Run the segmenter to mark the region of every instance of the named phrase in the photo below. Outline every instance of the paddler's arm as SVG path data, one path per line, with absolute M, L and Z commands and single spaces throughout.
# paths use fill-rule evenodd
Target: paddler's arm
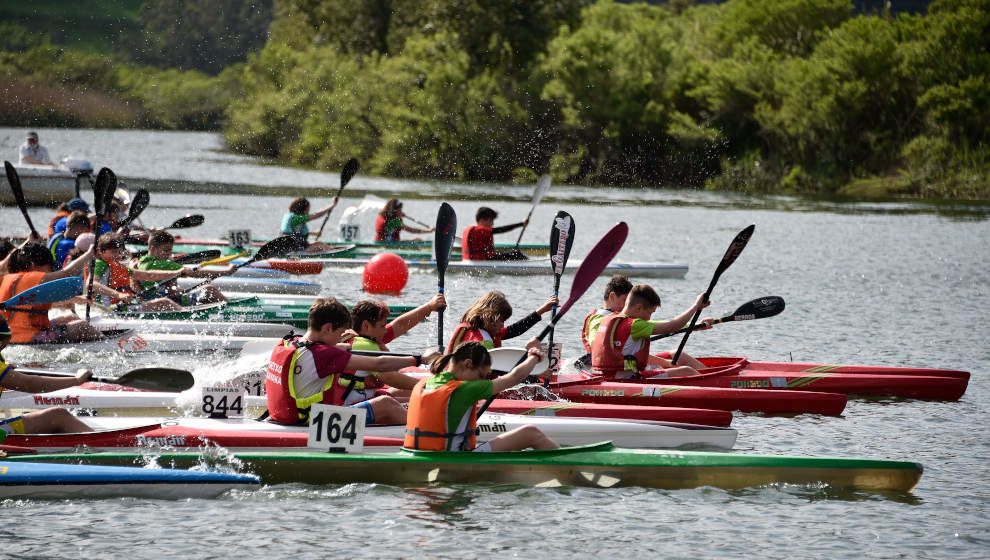
M 523 222 L 502 226 L 496 227 L 492 227 L 492 233 L 495 234 L 505 233 L 524 226 L 528 224 L 528 220 L 524 220 Z
M 74 276 L 78 276 L 82 273 L 84 268 L 95 257 L 95 244 L 82 255 L 72 260 L 69 265 L 59 270 L 46 273 L 41 282 L 49 282 L 55 280 Z
M 398 337 L 410 330 L 414 326 L 426 319 L 432 312 L 437 311 L 446 307 L 446 302 L 443 294 L 437 294 L 427 303 L 417 308 L 403 314 L 389 324 L 394 334 L 394 337 Z
M 558 304 L 558 297 L 552 294 L 540 308 L 519 320 L 506 328 L 503 339 L 510 339 L 522 335 L 540 321 L 542 315 L 549 311 L 553 306 Z
M 523 382 L 536 365 L 543 359 L 543 353 L 542 346 L 539 340 L 534 337 L 526 344 L 527 352 L 527 357 L 523 362 L 516 366 L 508 373 L 493 380 L 493 392 L 496 394 L 504 390 Z
M 157 282 L 171 278 L 177 274 L 185 276 L 189 275 L 185 272 L 189 269 L 173 270 L 148 270 L 132 269 L 128 268 L 131 278 L 138 281 L 146 281 Z
M 8 389 L 31 393 L 45 393 L 77 386 L 92 378 L 92 372 L 85 369 L 78 369 L 75 377 L 51 377 L 19 373 L 15 369 L 11 369 L 0 380 L 0 385 Z
M 653 322 L 652 334 L 666 334 L 674 332 L 682 328 L 689 322 L 695 311 L 702 309 L 710 305 L 710 301 L 704 301 L 704 294 L 700 294 L 693 305 L 674 318 L 668 321 L 661 321 Z M 712 327 L 714 323 L 714 318 L 706 317 L 699 322 L 699 330 L 705 330 Z
M 378 374 L 378 378 L 388 385 L 398 389 L 411 390 L 423 378 L 411 376 L 397 371 L 390 371 L 386 372 L 381 372 Z

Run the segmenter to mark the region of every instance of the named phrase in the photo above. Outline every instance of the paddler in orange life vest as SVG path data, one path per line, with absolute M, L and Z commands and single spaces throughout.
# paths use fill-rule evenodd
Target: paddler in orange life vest
M 651 286 L 641 284 L 633 287 L 628 296 L 621 312 L 612 314 L 602 319 L 591 346 L 593 368 L 610 378 L 625 379 L 640 377 L 641 373 L 651 368 L 650 335 L 675 332 L 687 324 L 696 310 L 706 308 L 711 303 L 704 300 L 704 294 L 699 295 L 695 304 L 670 321 L 651 321 L 650 317 L 659 308 L 661 300 Z M 677 367 L 669 361 L 670 354 L 656 356 L 655 364 L 664 369 L 651 376 L 661 378 L 698 374 L 697 370 L 705 366 L 698 361 L 682 353 Z M 713 325 L 715 319 L 708 317 L 699 322 L 706 329 Z
M 346 341 L 354 351 L 389 351 L 387 344 L 425 319 L 433 312 L 445 307 L 446 303 L 442 294 L 438 294 L 425 304 L 404 314 L 388 324 L 389 307 L 380 300 L 361 300 L 351 310 L 353 331 L 348 331 L 345 335 Z M 397 371 L 383 371 L 351 370 L 343 373 L 358 377 L 344 404 L 351 405 L 382 395 L 387 395 L 405 399 L 420 378 L 407 375 Z M 406 410 L 395 398 L 380 400 L 374 404 L 374 416 L 382 423 L 405 423 Z M 338 382 L 349 387 L 350 380 L 342 379 Z
M 174 277 L 177 273 L 170 271 L 151 271 L 135 270 L 121 264 L 129 259 L 130 255 L 126 249 L 123 236 L 118 233 L 102 235 L 98 240 L 97 257 L 92 267 L 96 275 L 93 282 L 94 294 L 94 301 L 101 305 L 108 306 L 122 302 L 130 304 L 135 299 L 134 282 L 141 281 L 159 282 Z M 126 309 L 141 311 L 180 311 L 182 307 L 167 297 L 162 297 L 133 306 L 128 305 Z M 184 274 L 186 269 L 181 269 L 178 274 Z
M 0 442 L 8 434 L 63 433 L 88 432 L 90 428 L 64 408 L 55 407 L 27 413 L 20 416 L 0 420 Z M 91 378 L 92 374 L 89 370 L 79 369 L 74 377 L 49 377 L 18 372 L 14 367 L 6 363 L 2 355 L 0 355 L 0 394 L 6 389 L 34 393 L 44 393 L 78 386 Z M 0 352 L 6 347 L 11 339 L 11 331 L 4 319 L 0 317 Z
M 423 363 L 421 356 L 363 356 L 349 354 L 347 344 L 339 344 L 343 335 L 351 324 L 351 315 L 347 308 L 333 297 L 315 300 L 309 311 L 307 332 L 302 336 L 285 337 L 274 349 L 267 367 L 265 383 L 269 416 L 277 423 L 292 425 L 307 424 L 310 406 L 319 403 L 343 406 L 349 396 L 349 383 L 343 384 L 340 380 L 359 381 L 357 377 L 345 374 L 345 370 L 391 371 Z M 353 405 L 367 410 L 366 423 L 371 424 L 386 421 L 375 416 L 376 408 L 382 411 L 381 402 L 393 397 L 380 396 Z M 426 359 L 440 355 L 433 349 L 427 352 Z
M 528 225 L 528 218 L 518 223 L 493 228 L 494 222 L 498 215 L 496 211 L 487 207 L 480 207 L 476 213 L 476 224 L 467 227 L 463 230 L 461 244 L 463 260 L 526 260 L 525 256 L 517 248 L 506 252 L 496 252 L 493 235 L 510 231 Z
M 503 293 L 498 291 L 489 291 L 467 309 L 461 319 L 461 323 L 456 327 L 445 350 L 450 353 L 463 342 L 474 341 L 481 342 L 487 349 L 500 348 L 503 340 L 520 336 L 539 322 L 542 315 L 559 303 L 556 295 L 551 295 L 540 308 L 507 327 L 503 324 L 512 316 L 512 308 Z
M 440 451 L 511 451 L 529 448 L 552 449 L 560 447 L 535 426 L 526 425 L 491 439 L 480 446 L 477 445 L 477 406 L 479 402 L 523 381 L 544 356 L 539 340 L 533 338 L 526 346 L 528 355 L 524 361 L 507 374 L 492 380 L 487 379 L 491 366 L 491 358 L 485 346 L 478 342 L 467 342 L 458 346 L 456 350 L 434 361 L 431 370 L 434 375 L 422 380 L 416 385 L 410 398 L 404 443 L 404 448 Z

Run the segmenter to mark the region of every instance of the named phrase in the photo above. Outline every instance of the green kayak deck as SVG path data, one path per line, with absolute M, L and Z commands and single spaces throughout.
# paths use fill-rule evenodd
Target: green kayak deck
M 923 472 L 922 466 L 914 462 L 848 458 L 750 455 L 730 453 L 675 451 L 615 448 L 610 442 L 555 450 L 484 453 L 421 452 L 405 450 L 393 453 L 339 454 L 335 453 L 260 451 L 231 454 L 246 471 L 260 476 L 263 482 L 271 484 L 299 482 L 316 484 L 377 483 L 405 486 L 433 483 L 506 483 L 542 486 L 639 487 L 678 489 L 708 486 L 730 489 L 776 484 L 827 485 L 831 487 L 873 491 L 907 492 L 916 486 Z M 30 455 L 21 459 L 30 461 L 116 465 L 143 464 L 147 456 L 139 453 L 103 452 Z M 200 453 L 162 452 L 158 463 L 189 468 L 203 461 Z

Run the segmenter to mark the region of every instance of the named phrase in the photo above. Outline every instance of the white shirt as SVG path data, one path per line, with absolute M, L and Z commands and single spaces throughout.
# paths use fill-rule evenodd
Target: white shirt
M 35 143 L 34 148 L 26 142 L 20 146 L 19 153 L 19 165 L 30 164 L 26 159 L 27 155 L 42 163 L 52 163 L 47 149 L 39 143 Z

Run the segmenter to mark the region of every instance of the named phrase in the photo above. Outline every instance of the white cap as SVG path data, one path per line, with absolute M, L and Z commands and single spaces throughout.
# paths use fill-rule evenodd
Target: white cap
M 84 252 L 89 250 L 89 249 L 93 244 L 95 240 L 95 236 L 92 232 L 88 232 L 79 235 L 76 239 L 75 243 L 75 247 L 79 249 Z

